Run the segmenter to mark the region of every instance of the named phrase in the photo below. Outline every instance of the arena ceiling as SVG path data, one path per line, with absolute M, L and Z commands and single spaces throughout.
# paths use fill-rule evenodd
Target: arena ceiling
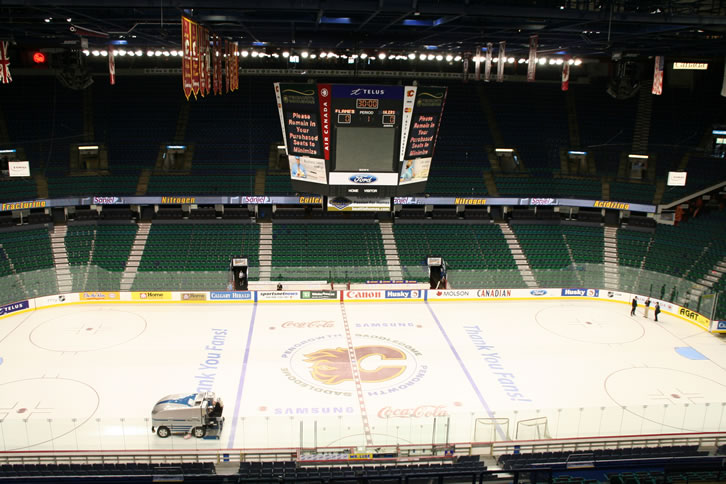
M 239 42 L 241 48 L 255 47 L 268 50 L 373 51 L 405 52 L 431 50 L 456 54 L 474 53 L 475 47 L 506 40 L 508 53 L 526 53 L 530 35 L 538 33 L 540 53 L 563 53 L 584 57 L 611 57 L 618 54 L 663 55 L 696 58 L 722 56 L 726 51 L 726 0 L 504 0 L 488 1 L 466 0 L 187 0 L 90 0 L 66 1 L 60 6 L 56 0 L 0 0 L 0 39 L 9 40 L 18 48 L 72 48 L 84 37 L 92 48 L 125 41 L 130 48 L 178 48 L 180 44 L 180 16 L 186 15 L 227 39 Z

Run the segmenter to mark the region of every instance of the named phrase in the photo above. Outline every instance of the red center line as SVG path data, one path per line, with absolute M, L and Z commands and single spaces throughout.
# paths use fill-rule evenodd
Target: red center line
M 363 422 L 364 431 L 367 445 L 370 446 L 373 444 L 368 416 L 364 401 L 362 385 L 357 359 L 352 342 L 352 338 L 347 318 L 347 315 L 343 300 L 340 303 L 346 337 L 349 358 L 354 382 L 356 386 L 356 391 L 360 410 Z

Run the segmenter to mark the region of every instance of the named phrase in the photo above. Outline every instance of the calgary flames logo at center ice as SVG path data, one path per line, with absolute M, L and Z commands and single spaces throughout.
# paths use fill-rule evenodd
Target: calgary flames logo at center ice
M 385 361 L 401 361 L 406 360 L 406 354 L 400 350 L 389 346 L 361 346 L 353 348 L 357 362 L 357 369 L 362 382 L 371 383 L 384 382 L 397 377 L 403 373 L 406 368 L 405 364 L 386 365 Z M 305 355 L 304 362 L 311 363 L 310 371 L 313 378 L 322 383 L 329 385 L 335 385 L 345 381 L 354 381 L 354 376 L 352 367 L 347 349 L 338 347 L 334 349 L 324 349 Z M 380 357 L 381 362 L 372 368 L 365 364 L 366 359 L 374 356 Z

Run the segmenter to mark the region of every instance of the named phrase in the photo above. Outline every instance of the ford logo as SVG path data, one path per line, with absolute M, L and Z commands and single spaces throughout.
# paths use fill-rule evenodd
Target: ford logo
M 531 290 L 530 293 L 531 295 L 536 296 L 546 295 L 547 293 L 547 291 L 542 289 L 537 289 L 535 290 Z
M 369 184 L 374 182 L 377 181 L 377 177 L 373 175 L 354 175 L 349 178 L 350 181 L 354 183 L 365 184 Z

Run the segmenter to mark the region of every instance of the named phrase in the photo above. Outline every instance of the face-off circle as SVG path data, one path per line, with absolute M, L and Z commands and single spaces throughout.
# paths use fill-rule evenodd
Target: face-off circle
M 719 420 L 723 402 L 726 402 L 726 385 L 698 374 L 667 368 L 642 367 L 619 370 L 609 375 L 605 381 L 605 390 L 614 403 L 626 411 L 643 419 L 666 428 L 695 432 L 703 431 L 704 426 L 708 427 L 713 419 Z
M 43 322 L 33 329 L 30 335 L 30 342 L 39 348 L 59 352 L 80 352 L 101 350 L 125 343 L 135 338 L 145 331 L 147 324 L 146 320 L 140 316 L 131 312 L 112 310 L 91 310 L 65 315 Z
M 17 450 L 31 448 L 62 438 L 79 428 L 96 413 L 99 403 L 99 397 L 95 389 L 83 382 L 64 378 L 31 378 L 0 384 L 0 417 L 6 450 Z
M 584 313 L 582 306 L 570 305 L 564 305 L 540 310 L 536 315 L 537 324 L 547 331 L 566 339 L 588 343 L 611 344 L 621 344 L 633 342 L 644 336 L 644 328 L 639 323 L 627 317 L 613 318 L 611 313 Z
M 351 366 L 349 351 L 344 338 L 310 342 L 299 347 L 289 356 L 288 367 L 285 371 L 291 381 L 301 381 L 315 391 L 336 390 L 346 392 L 354 391 L 356 374 L 364 391 L 373 392 L 394 388 L 401 390 L 418 382 L 425 377 L 427 367 L 419 361 L 423 355 L 411 345 L 379 336 L 360 335 L 356 334 L 354 338 L 354 348 L 358 369 L 355 373 Z

